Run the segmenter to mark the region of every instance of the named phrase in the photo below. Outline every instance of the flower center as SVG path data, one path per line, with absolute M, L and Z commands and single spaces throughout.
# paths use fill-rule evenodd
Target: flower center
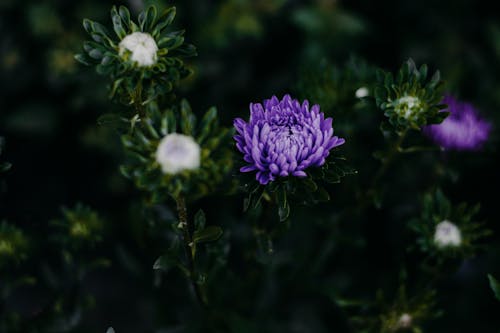
M 14 248 L 11 242 L 4 240 L 0 240 L 0 254 L 9 255 L 13 254 L 14 252 Z
M 156 157 L 157 162 L 161 165 L 163 172 L 169 174 L 175 174 L 184 170 L 193 170 L 199 168 L 200 164 L 201 152 L 200 146 L 198 144 L 192 137 L 176 133 L 172 133 L 163 138 L 157 148 Z
M 396 100 L 392 103 L 394 107 L 395 112 L 401 117 L 406 119 L 410 119 L 414 118 L 423 110 L 423 106 L 421 100 L 416 97 L 407 95 L 400 98 Z
M 84 223 L 80 222 L 76 222 L 71 226 L 70 233 L 73 236 L 86 238 L 90 233 L 89 228 Z
M 128 35 L 123 38 L 119 45 L 119 54 L 125 61 L 130 60 L 137 64 L 140 67 L 145 67 L 150 66 L 155 64 L 157 60 L 157 56 L 158 48 L 156 43 L 154 39 L 150 34 L 146 33 L 139 32 L 135 32 Z
M 441 248 L 446 247 L 459 247 L 462 241 L 461 233 L 458 227 L 454 224 L 449 221 L 445 220 L 437 224 L 434 236 L 434 241 L 437 246 Z

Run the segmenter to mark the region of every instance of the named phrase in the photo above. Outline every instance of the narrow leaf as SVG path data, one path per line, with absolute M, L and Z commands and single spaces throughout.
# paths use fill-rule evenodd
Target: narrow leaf
M 500 284 L 492 275 L 488 274 L 488 277 L 491 289 L 492 289 L 496 298 L 496 299 L 500 301 Z
M 218 239 L 222 236 L 223 232 L 222 228 L 221 228 L 217 226 L 210 226 L 198 231 L 195 231 L 194 235 L 193 240 L 195 243 L 206 242 L 216 241 Z

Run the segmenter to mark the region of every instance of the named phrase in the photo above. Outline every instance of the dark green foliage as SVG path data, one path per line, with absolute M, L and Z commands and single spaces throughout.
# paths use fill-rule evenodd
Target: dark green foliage
M 358 333 L 403 332 L 494 332 L 499 330 L 498 303 L 485 275 L 499 276 L 497 208 L 498 133 L 493 131 L 483 150 L 469 153 L 431 150 L 427 138 L 407 124 L 390 123 L 375 101 L 375 88 L 379 85 L 387 96 L 396 94 L 377 83 L 376 68 L 391 68 L 410 56 L 418 63 L 440 69 L 448 93 L 470 103 L 498 129 L 500 103 L 499 13 L 478 1 L 394 1 L 388 2 L 315 0 L 127 1 L 131 13 L 117 6 L 109 19 L 110 0 L 0 1 L 0 79 L 1 87 L 0 134 L 8 143 L 0 158 L 0 219 L 23 234 L 28 247 L 0 265 L 0 333 L 62 333 L 105 332 L 109 333 L 164 332 L 315 332 Z M 128 170 L 153 174 L 155 145 L 161 138 L 162 119 L 177 132 L 195 133 L 195 140 L 207 143 L 221 133 L 216 127 L 231 127 L 232 119 L 248 114 L 248 102 L 290 92 L 293 97 L 319 104 L 326 115 L 334 118 L 335 134 L 347 139 L 341 151 L 357 174 L 336 182 L 341 173 L 319 173 L 301 183 L 274 188 L 274 192 L 239 177 L 238 169 L 227 166 L 233 146 L 230 130 L 216 149 L 223 181 L 209 175 L 189 189 L 202 185 L 202 194 L 186 198 L 188 228 L 181 228 L 177 210 L 166 185 L 152 192 L 121 176 L 118 165 L 130 166 Z M 438 251 L 433 242 L 434 226 L 443 215 L 456 224 L 465 216 L 474 227 L 480 220 L 496 232 L 458 250 Z M 160 47 L 170 52 L 156 55 L 164 66 L 138 67 L 127 52 L 120 56 L 118 44 L 131 30 L 154 32 L 156 26 L 172 38 Z M 102 228 L 92 228 L 95 238 L 71 236 L 71 215 L 97 221 Z M 433 75 L 422 76 L 409 72 L 405 80 L 425 90 Z M 90 41 L 77 59 L 92 65 L 91 71 L 73 58 L 87 35 Z M 200 56 L 193 60 L 183 56 L 194 54 L 183 38 L 196 43 Z M 430 193 L 431 208 L 424 215 L 421 194 Z M 243 195 L 234 190 L 238 186 L 252 193 L 243 212 Z M 447 197 L 441 210 L 435 192 L 436 187 L 442 188 Z M 140 156 L 123 146 L 120 137 L 128 136 Z M 455 204 L 462 201 L 481 203 L 481 211 Z M 103 23 L 85 23 L 92 33 L 81 28 L 84 16 Z M 408 329 L 400 321 L 404 312 L 412 315 Z M 184 230 L 198 243 L 185 247 Z M 193 110 L 188 113 L 176 95 L 187 99 Z M 179 175 L 189 185 L 195 175 Z M 189 255 L 194 251 L 194 269 L 189 269 Z M 152 25 L 154 12 L 148 5 L 157 7 L 156 25 Z M 333 168 L 344 168 L 342 160 L 336 160 Z M 206 105 L 217 105 L 203 117 Z M 77 208 L 79 200 L 93 208 Z M 484 224 L 471 234 L 485 232 Z M 441 84 L 433 91 L 441 97 Z M 108 95 L 123 103 L 110 103 Z M 365 94 L 355 93 L 366 86 Z M 200 303 L 194 287 L 200 290 Z
M 308 170 L 309 175 L 303 178 L 293 177 L 280 178 L 266 185 L 262 185 L 252 177 L 242 176 L 242 188 L 247 194 L 244 203 L 244 210 L 257 207 L 262 199 L 273 202 L 278 208 L 279 221 L 284 221 L 288 219 L 290 214 L 290 204 L 307 205 L 313 205 L 322 202 L 326 202 L 330 200 L 330 196 L 326 188 L 327 184 L 334 184 L 339 183 L 342 178 L 348 175 L 356 174 L 358 172 L 350 167 L 343 158 L 330 155 L 324 165 L 319 168 L 312 168 Z
M 334 115 L 335 122 L 342 121 L 343 117 L 347 116 L 353 105 L 355 105 L 360 102 L 361 98 L 372 96 L 376 83 L 376 68 L 375 68 L 359 58 L 352 57 L 344 66 L 335 66 L 324 59 L 318 64 L 311 64 L 304 66 L 299 74 L 299 80 L 295 88 L 301 97 L 321 106 L 322 111 L 329 115 Z M 355 96 L 359 89 L 366 89 L 367 96 L 361 97 Z

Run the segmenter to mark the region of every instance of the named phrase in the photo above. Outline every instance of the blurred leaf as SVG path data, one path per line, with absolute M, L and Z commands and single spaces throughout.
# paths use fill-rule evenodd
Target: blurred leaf
M 206 220 L 205 214 L 204 214 L 203 210 L 200 209 L 195 215 L 194 219 L 195 225 L 195 230 L 201 230 L 205 228 Z
M 223 233 L 223 229 L 217 226 L 210 226 L 203 229 L 195 232 L 193 236 L 193 243 L 209 242 L 218 240 L 222 235 Z
M 496 299 L 500 301 L 500 284 L 492 275 L 488 274 L 488 277 L 491 289 L 492 289 L 496 298 Z
M 9 170 L 11 168 L 12 164 L 7 162 L 3 162 L 5 163 L 0 163 L 0 172 L 5 172 Z

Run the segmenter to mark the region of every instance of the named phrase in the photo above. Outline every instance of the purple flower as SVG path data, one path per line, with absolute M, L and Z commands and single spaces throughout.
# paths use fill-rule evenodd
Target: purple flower
M 423 129 L 424 134 L 430 138 L 438 145 L 445 149 L 454 150 L 476 150 L 480 148 L 488 138 L 491 128 L 491 124 L 481 118 L 476 110 L 471 104 L 460 102 L 450 95 L 446 95 L 441 103 L 448 104 L 448 109 L 443 111 L 450 112 L 449 116 L 440 124 L 425 126 Z
M 250 121 L 246 122 L 240 118 L 235 119 L 234 123 L 237 133 L 234 138 L 239 151 L 244 154 L 244 159 L 248 164 L 240 169 L 241 172 L 251 172 L 256 171 L 256 178 L 263 186 L 279 177 L 295 176 L 300 177 L 306 177 L 306 169 L 312 167 L 319 167 L 323 165 L 331 149 L 343 144 L 345 140 L 333 135 L 332 118 L 325 118 L 318 105 L 314 105 L 310 108 L 307 99 L 301 104 L 297 101 L 286 94 L 280 102 L 276 96 L 264 101 L 263 105 L 259 103 L 250 103 Z

